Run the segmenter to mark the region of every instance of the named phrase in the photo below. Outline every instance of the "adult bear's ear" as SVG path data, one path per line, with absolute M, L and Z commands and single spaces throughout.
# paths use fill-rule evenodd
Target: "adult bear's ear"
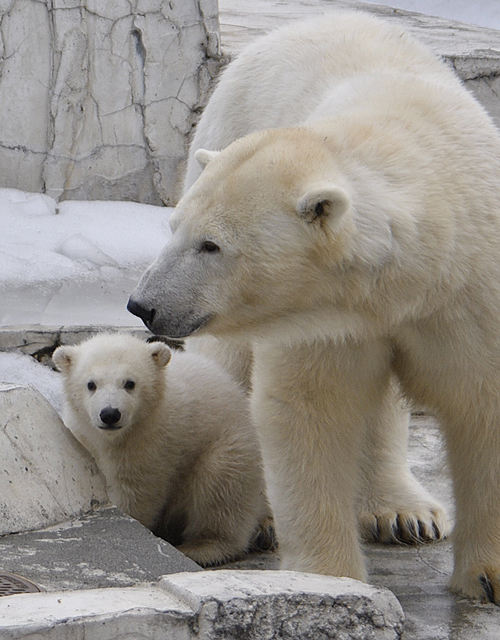
M 156 341 L 148 344 L 152 358 L 159 368 L 164 367 L 168 364 L 171 358 L 171 352 L 166 345 L 162 342 L 156 342 Z
M 219 155 L 220 151 L 211 151 L 204 149 L 198 149 L 195 153 L 195 158 L 202 168 L 204 168 L 215 158 Z
M 64 373 L 68 372 L 74 361 L 75 355 L 75 347 L 67 346 L 60 346 L 55 350 L 53 354 L 52 359 L 57 368 L 60 372 Z
M 306 192 L 306 194 L 300 198 L 297 205 L 297 209 L 299 213 L 307 222 L 312 223 L 318 220 L 333 219 L 339 219 L 349 210 L 351 203 L 349 196 L 340 187 L 333 185 L 324 185 L 324 186 L 313 188 Z

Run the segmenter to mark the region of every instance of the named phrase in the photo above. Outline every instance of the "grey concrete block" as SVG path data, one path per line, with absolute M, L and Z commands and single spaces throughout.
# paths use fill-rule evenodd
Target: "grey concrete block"
M 400 605 L 390 592 L 349 579 L 287 572 L 249 571 L 215 571 L 209 572 L 175 574 L 161 580 L 159 587 L 140 587 L 15 596 L 0 599 L 0 640 L 9 638 L 67 640 L 83 637 L 87 640 L 115 640 L 129 638 L 176 640 L 328 640 L 390 640 L 401 638 L 403 614 Z
M 84 326 L 55 326 L 33 325 L 0 326 L 0 351 L 12 351 L 30 355 L 43 362 L 49 359 L 56 347 L 65 344 L 77 344 L 82 341 L 89 338 L 99 331 L 114 331 L 119 330 L 125 332 L 129 332 L 140 337 L 146 337 L 152 335 L 149 331 L 140 327 L 125 327 L 88 325 Z
M 190 604 L 196 613 L 199 636 L 207 640 L 230 639 L 281 640 L 374 639 L 387 640 L 401 637 L 403 616 L 402 609 L 394 595 L 390 591 L 362 583 L 352 579 L 285 571 L 236 571 L 224 570 L 202 574 L 176 574 L 162 578 L 160 585 L 171 594 Z

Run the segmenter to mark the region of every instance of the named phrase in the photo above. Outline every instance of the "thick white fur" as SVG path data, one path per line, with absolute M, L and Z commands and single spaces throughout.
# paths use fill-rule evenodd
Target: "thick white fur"
M 390 512 L 413 491 L 419 501 L 420 489 L 410 477 L 402 478 L 402 453 L 392 469 L 386 453 L 394 448 L 383 428 L 397 428 L 398 416 L 394 415 L 395 379 L 407 398 L 429 408 L 440 420 L 447 443 L 456 501 L 454 590 L 500 602 L 500 135 L 487 115 L 444 64 L 397 28 L 363 14 L 350 13 L 288 28 L 257 41 L 228 69 L 205 114 L 198 137 L 232 143 L 210 162 L 180 203 L 172 219 L 173 239 L 145 274 L 131 298 L 153 330 L 175 337 L 196 332 L 253 341 L 252 409 L 262 443 L 265 469 L 285 568 L 367 578 L 356 526 L 356 503 L 367 484 L 357 469 L 364 458 L 382 509 L 386 498 Z M 342 197 L 328 198 L 314 211 L 303 203 L 313 202 L 319 190 Z M 269 128 L 231 142 L 250 129 L 260 129 L 264 120 Z M 406 483 L 399 496 L 395 492 L 395 477 Z M 347 198 L 351 207 L 338 206 Z M 194 178 L 191 164 L 187 182 Z
M 110 498 L 121 508 L 162 537 L 181 544 L 179 548 L 201 565 L 217 564 L 238 556 L 246 551 L 261 519 L 269 514 L 264 492 L 260 453 L 255 432 L 249 420 L 246 398 L 226 373 L 214 363 L 201 356 L 170 351 L 163 343 L 147 343 L 137 338 L 123 334 L 102 334 L 74 347 L 59 347 L 54 354 L 54 361 L 63 374 L 65 393 L 64 421 L 72 432 L 93 455 L 106 478 Z M 121 414 L 120 429 L 106 430 L 99 414 L 105 407 L 118 408 Z M 124 384 L 133 380 L 135 388 L 127 390 Z M 88 390 L 90 380 L 97 386 L 95 390 Z
M 358 103 L 357 93 L 368 91 L 370 83 L 378 83 L 378 73 L 398 73 L 401 68 L 410 73 L 422 73 L 431 80 L 457 87 L 457 79 L 439 63 L 431 53 L 411 41 L 395 42 L 400 34 L 381 23 L 361 15 L 346 15 L 322 19 L 309 25 L 293 26 L 274 32 L 252 44 L 227 68 L 198 125 L 190 150 L 184 188 L 186 193 L 216 153 L 237 139 L 258 130 L 298 125 L 348 109 L 351 102 Z M 443 507 L 411 475 L 406 454 L 409 414 L 406 403 L 401 403 L 396 390 L 378 413 L 374 411 L 365 449 L 359 519 L 365 540 L 417 542 L 431 541 L 446 536 L 451 528 Z M 187 349 L 217 360 L 231 375 L 248 389 L 251 385 L 252 363 L 252 346 L 242 338 L 203 336 L 187 340 Z M 370 241 L 369 256 L 373 261 L 389 239 L 390 231 L 373 225 L 369 233 L 380 233 L 380 242 Z M 375 207 L 368 215 L 377 216 L 379 211 Z

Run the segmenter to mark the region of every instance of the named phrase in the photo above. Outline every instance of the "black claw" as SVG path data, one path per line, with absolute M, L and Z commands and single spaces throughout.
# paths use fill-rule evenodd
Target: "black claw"
M 413 521 L 408 521 L 407 526 L 408 532 L 406 538 L 406 542 L 409 544 L 415 544 L 419 542 L 420 536 L 419 537 L 420 532 L 419 527 L 420 523 L 415 524 Z
M 415 524 L 412 520 L 405 521 L 398 515 L 395 523 L 392 528 L 395 541 L 396 542 L 404 544 L 413 545 L 418 544 L 421 540 L 421 523 L 417 523 L 418 531 Z
M 402 532 L 400 519 L 399 514 L 396 518 L 395 522 L 391 526 L 394 542 L 401 542 L 401 536 Z
M 486 595 L 487 600 L 492 603 L 495 603 L 495 596 L 493 587 L 490 580 L 487 576 L 483 574 L 479 577 L 479 581 L 480 581 L 484 591 Z
M 255 538 L 252 542 L 250 546 L 251 550 L 258 551 L 275 551 L 278 547 L 278 541 L 276 535 L 275 530 L 273 526 L 269 526 L 261 529 Z
M 439 528 L 435 522 L 433 522 L 433 525 L 434 539 L 439 540 L 443 537 Z
M 426 529 L 424 524 L 420 521 L 418 521 L 417 524 L 418 528 L 417 537 L 417 542 L 427 541 L 431 539 L 426 533 Z
M 396 542 L 405 544 L 409 542 L 409 536 L 404 526 L 404 523 L 400 515 L 397 515 L 396 521 L 392 528 L 394 537 Z

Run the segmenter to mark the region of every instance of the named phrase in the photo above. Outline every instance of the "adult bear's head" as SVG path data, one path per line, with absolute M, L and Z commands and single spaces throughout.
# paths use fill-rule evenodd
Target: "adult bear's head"
M 196 157 L 205 168 L 200 177 L 180 202 L 171 218 L 172 238 L 154 263 L 148 268 L 129 300 L 128 310 L 141 318 L 152 331 L 173 338 L 182 338 L 202 330 L 216 335 L 252 332 L 258 335 L 280 327 L 289 320 L 292 326 L 299 315 L 301 320 L 331 303 L 335 279 L 340 287 L 344 286 L 333 272 L 349 261 L 352 254 L 353 223 L 348 182 L 339 169 L 332 150 L 323 137 L 305 128 L 260 131 L 237 141 L 221 152 L 198 151 Z

